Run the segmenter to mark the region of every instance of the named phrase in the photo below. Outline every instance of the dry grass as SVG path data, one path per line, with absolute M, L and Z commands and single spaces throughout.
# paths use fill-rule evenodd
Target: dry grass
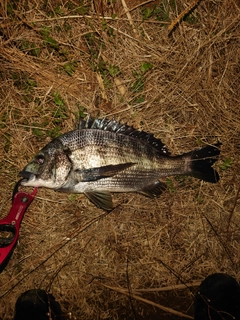
M 239 79 L 240 63 L 239 47 L 240 33 L 240 7 L 235 0 L 201 1 L 183 21 L 177 18 L 195 2 L 162 0 L 158 1 L 129 0 L 64 2 L 55 0 L 39 3 L 39 1 L 1 1 L 0 40 L 0 194 L 1 217 L 6 216 L 11 204 L 11 193 L 19 172 L 39 149 L 55 135 L 72 129 L 80 106 L 93 115 L 115 117 L 154 134 L 164 141 L 174 155 L 191 150 L 200 144 L 222 141 L 222 152 L 217 167 L 231 160 L 232 164 L 225 170 L 219 169 L 221 181 L 214 185 L 191 179 L 171 179 L 172 187 L 158 199 L 153 200 L 134 194 L 113 195 L 118 206 L 108 215 L 97 209 L 81 194 L 75 198 L 42 188 L 24 217 L 18 245 L 6 269 L 2 272 L 0 280 L 0 308 L 3 319 L 11 319 L 15 302 L 20 293 L 31 288 L 43 288 L 53 293 L 70 319 L 181 319 L 170 309 L 161 310 L 161 305 L 192 317 L 192 297 L 199 282 L 212 272 L 226 272 L 240 280 L 239 261 L 240 252 L 239 239 L 240 224 L 239 175 L 240 120 L 239 101 L 240 83 Z M 146 16 L 154 5 L 163 12 L 153 12 L 151 17 Z M 172 22 L 180 20 L 169 35 L 168 28 Z

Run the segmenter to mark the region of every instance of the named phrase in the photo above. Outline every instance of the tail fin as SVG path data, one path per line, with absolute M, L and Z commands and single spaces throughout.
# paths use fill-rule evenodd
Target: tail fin
M 213 169 L 212 166 L 217 160 L 220 153 L 219 147 L 222 143 L 218 143 L 213 146 L 206 146 L 200 149 L 197 149 L 190 153 L 189 154 L 191 158 L 190 163 L 190 168 L 191 172 L 190 174 L 194 177 L 203 180 L 207 182 L 216 183 L 219 179 L 219 175 L 216 170 Z

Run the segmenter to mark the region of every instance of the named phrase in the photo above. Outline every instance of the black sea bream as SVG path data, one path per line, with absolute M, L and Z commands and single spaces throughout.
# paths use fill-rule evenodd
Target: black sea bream
M 213 183 L 219 181 L 219 175 L 212 167 L 220 153 L 218 144 L 197 149 L 191 152 L 176 156 L 171 156 L 166 146 L 151 134 L 137 130 L 132 127 L 114 120 L 89 118 L 87 121 L 81 120 L 78 129 L 64 134 L 56 138 L 44 147 L 20 173 L 24 178 L 22 186 L 45 187 L 64 192 L 75 193 L 83 193 L 97 206 L 105 210 L 111 210 L 113 206 L 110 192 L 140 192 L 151 197 L 158 196 L 167 186 L 160 179 L 168 176 L 187 175 Z

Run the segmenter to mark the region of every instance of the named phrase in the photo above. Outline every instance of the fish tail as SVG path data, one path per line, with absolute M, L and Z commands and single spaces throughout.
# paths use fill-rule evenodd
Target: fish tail
M 212 146 L 206 146 L 200 149 L 197 149 L 192 152 L 189 153 L 190 159 L 190 175 L 201 180 L 208 182 L 214 183 L 218 182 L 219 178 L 219 174 L 218 173 L 212 166 L 217 160 L 220 153 L 220 149 L 219 148 L 221 144 L 222 143 L 218 143 Z

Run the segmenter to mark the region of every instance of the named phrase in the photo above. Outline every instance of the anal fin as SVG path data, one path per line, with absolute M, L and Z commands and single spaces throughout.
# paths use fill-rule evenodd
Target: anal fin
M 94 192 L 86 192 L 84 193 L 92 203 L 96 205 L 97 207 L 107 211 L 111 211 L 113 208 L 112 196 L 111 195 L 109 192 L 102 192 L 96 191 Z
M 166 190 L 167 186 L 166 184 L 160 181 L 158 181 L 153 184 L 143 189 L 138 193 L 140 193 L 146 196 L 151 198 L 158 197 Z

